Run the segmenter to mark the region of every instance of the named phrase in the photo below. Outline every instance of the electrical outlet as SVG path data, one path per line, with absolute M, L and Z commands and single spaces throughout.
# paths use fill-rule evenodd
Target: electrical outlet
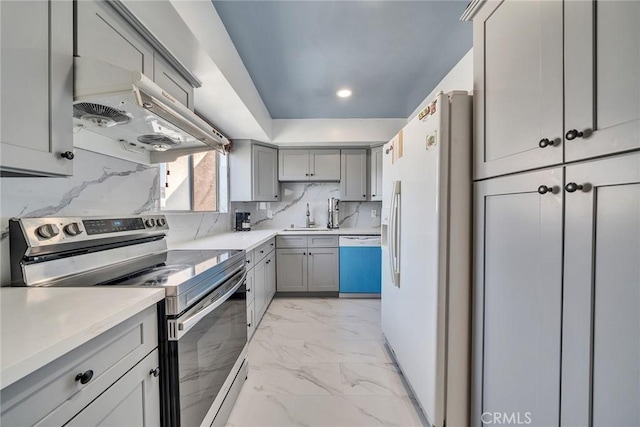
M 372 211 L 371 209 L 371 218 L 376 218 L 377 216 L 377 210 L 373 209 Z
M 272 217 L 273 219 L 273 210 L 267 210 L 267 218 L 271 219 Z

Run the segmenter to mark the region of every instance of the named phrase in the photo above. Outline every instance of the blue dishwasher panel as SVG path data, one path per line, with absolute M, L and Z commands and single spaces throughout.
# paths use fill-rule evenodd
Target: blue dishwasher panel
M 340 293 L 381 293 L 381 247 L 339 247 L 340 267 Z

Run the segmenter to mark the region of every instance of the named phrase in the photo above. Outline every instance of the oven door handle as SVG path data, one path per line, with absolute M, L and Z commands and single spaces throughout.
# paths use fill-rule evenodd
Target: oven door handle
M 179 321 L 177 325 L 178 327 L 178 338 L 184 334 L 202 319 L 220 306 L 230 298 L 243 284 L 249 272 L 245 271 L 236 275 L 236 277 L 241 274 L 241 277 L 233 288 L 228 291 L 214 302 L 209 305 L 206 305 L 183 321 Z

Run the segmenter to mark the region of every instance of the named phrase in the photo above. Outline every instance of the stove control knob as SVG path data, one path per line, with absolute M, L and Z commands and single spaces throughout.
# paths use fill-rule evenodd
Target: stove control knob
M 154 219 L 152 218 L 150 218 L 145 220 L 145 224 L 147 228 L 151 228 L 155 226 L 156 224 Z
M 157 219 L 157 225 L 160 227 L 164 227 L 166 224 L 166 220 L 164 218 L 161 218 Z
M 76 236 L 82 233 L 82 229 L 80 227 L 78 223 L 74 222 L 69 224 L 65 225 L 63 229 L 66 234 L 72 236 Z
M 49 239 L 58 235 L 59 233 L 59 228 L 54 224 L 45 224 L 41 226 L 39 226 L 36 230 L 36 232 L 38 236 L 45 239 Z

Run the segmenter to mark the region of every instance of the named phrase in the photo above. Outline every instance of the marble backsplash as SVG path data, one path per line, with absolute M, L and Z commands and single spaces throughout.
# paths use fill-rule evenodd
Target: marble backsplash
M 74 161 L 74 175 L 66 178 L 0 178 L 0 283 L 4 286 L 10 283 L 8 220 L 12 217 L 135 215 L 156 211 L 159 207 L 158 171 L 156 167 L 143 165 L 79 149 L 75 149 L 76 157 Z M 231 228 L 230 215 L 222 213 L 206 212 L 208 213 L 167 213 L 167 219 L 171 230 L 168 237 L 169 244 L 227 231 Z
M 243 202 L 231 203 L 231 212 L 237 211 L 246 211 L 251 213 L 252 229 L 281 229 L 290 227 L 293 223 L 295 227 L 304 227 L 306 220 L 306 204 L 309 203 L 311 219 L 316 221 L 316 227 L 327 227 L 327 199 L 331 197 L 340 198 L 339 183 L 281 183 L 280 190 L 282 201 L 269 203 Z M 380 216 L 381 202 L 341 202 L 339 208 L 340 228 L 374 228 L 380 226 Z M 372 210 L 376 210 L 376 216 L 372 218 Z M 269 211 L 272 211 L 272 218 L 269 218 Z

